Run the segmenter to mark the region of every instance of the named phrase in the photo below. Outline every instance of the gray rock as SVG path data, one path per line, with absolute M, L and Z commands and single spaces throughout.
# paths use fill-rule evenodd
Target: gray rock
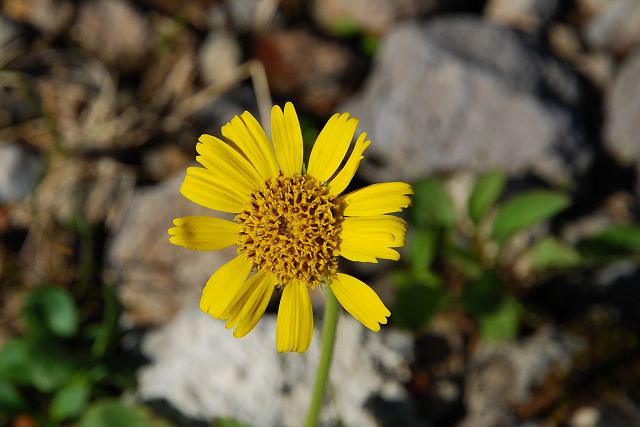
M 605 135 L 605 145 L 614 156 L 620 161 L 627 164 L 640 161 L 640 135 L 638 127 L 640 123 L 640 49 L 625 62 L 615 79 L 607 101 L 606 110 Z
M 617 427 L 636 426 L 640 425 L 640 408 L 625 396 L 604 398 L 601 402 L 594 406 L 585 406 L 578 409 L 573 415 L 570 420 L 569 427 Z
M 511 405 L 522 405 L 528 401 L 533 390 L 542 384 L 548 375 L 559 372 L 565 372 L 570 368 L 574 357 L 584 348 L 585 343 L 575 336 L 554 328 L 549 327 L 542 329 L 522 342 L 498 343 L 483 342 L 474 354 L 470 363 L 466 381 L 465 400 L 468 414 L 458 426 L 462 427 L 506 426 L 517 425 L 516 418 Z
M 222 322 L 200 312 L 195 305 L 187 308 L 169 324 L 147 335 L 143 342 L 143 352 L 153 361 L 138 372 L 138 397 L 143 400 L 165 399 L 175 408 L 192 418 L 208 421 L 215 417 L 232 417 L 254 427 L 301 426 L 307 410 L 319 355 L 321 335 L 318 327 L 321 322 L 316 318 L 316 330 L 309 351 L 303 354 L 278 354 L 275 347 L 276 318 L 266 314 L 254 331 L 240 340 L 233 338 Z M 321 426 L 327 426 L 340 425 L 367 427 L 381 425 L 364 406 L 373 397 L 395 402 L 408 400 L 402 382 L 408 379 L 408 365 L 412 348 L 412 339 L 407 335 L 385 327 L 377 334 L 368 330 L 350 317 L 342 316 L 339 322 L 335 352 L 330 379 L 329 396 L 321 413 Z
M 4 17 L 5 16 L 0 15 L 0 48 L 4 48 L 8 43 L 16 39 L 19 35 L 19 31 L 16 25 L 12 22 Z
M 83 48 L 99 57 L 104 62 L 119 69 L 127 71 L 134 71 L 145 64 L 145 60 L 151 49 L 154 35 L 147 18 L 135 9 L 126 0 L 90 0 L 81 4 L 76 22 L 72 30 L 72 34 L 75 39 Z
M 202 44 L 199 51 L 199 62 L 200 74 L 204 81 L 211 84 L 227 82 L 238 73 L 237 69 L 242 59 L 242 51 L 239 43 L 233 35 L 225 31 L 215 31 L 210 33 Z
M 368 152 L 369 162 L 364 162 L 362 172 L 375 180 L 416 179 L 431 173 L 461 168 L 485 169 L 500 168 L 513 173 L 532 172 L 552 181 L 565 183 L 585 171 L 592 159 L 592 149 L 585 141 L 585 133 L 576 112 L 580 107 L 581 87 L 577 78 L 557 61 L 516 32 L 469 17 L 452 17 L 432 20 L 423 25 L 409 24 L 397 27 L 384 42 L 372 74 L 360 94 L 339 108 L 361 118 L 360 129 L 369 132 L 373 142 Z
M 65 0 L 61 1 L 55 0 L 28 0 L 31 5 L 29 13 L 29 22 L 45 34 L 51 37 L 55 36 L 67 30 L 69 25 L 73 19 L 74 9 L 73 3 Z
M 605 49 L 615 54 L 623 55 L 640 45 L 640 2 L 636 0 L 612 0 L 598 13 L 590 20 L 586 27 L 585 34 L 585 39 L 590 46 L 597 49 Z
M 107 279 L 113 283 L 117 283 L 119 296 L 124 307 L 124 319 L 126 323 L 137 326 L 165 324 L 182 308 L 184 302 L 198 297 L 207 280 L 217 268 L 232 258 L 236 251 L 232 248 L 213 252 L 202 252 L 171 245 L 167 231 L 172 225 L 172 218 L 193 215 L 208 215 L 215 216 L 216 212 L 199 206 L 191 202 L 179 193 L 179 188 L 184 177 L 183 173 L 156 186 L 136 190 L 115 229 L 107 251 Z
M 42 163 L 40 157 L 36 154 L 16 144 L 0 143 L 0 203 L 11 202 L 21 200 L 29 194 L 37 183 L 42 167 Z

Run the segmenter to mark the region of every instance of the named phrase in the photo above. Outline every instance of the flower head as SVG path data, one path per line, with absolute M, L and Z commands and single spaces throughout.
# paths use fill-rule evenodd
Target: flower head
M 348 155 L 358 122 L 347 113 L 333 115 L 320 133 L 313 147 L 306 170 L 303 164 L 303 146 L 300 126 L 293 104 L 287 103 L 283 109 L 273 106 L 271 120 L 273 145 L 254 117 L 247 112 L 235 117 L 221 129 L 225 141 L 203 134 L 196 147 L 199 156 L 195 159 L 204 167 L 189 167 L 180 191 L 186 198 L 207 208 L 234 214 L 234 220 L 202 216 L 176 218 L 169 232 L 172 244 L 199 250 L 217 250 L 236 244 L 237 256 L 217 270 L 205 284 L 199 308 L 215 317 L 226 321 L 226 328 L 234 328 L 233 336 L 241 337 L 250 332 L 263 315 L 274 290 L 282 290 L 276 329 L 277 351 L 306 351 L 311 341 L 313 329 L 313 315 L 309 292 L 324 283 L 328 283 L 341 305 L 368 328 L 378 331 L 390 313 L 375 292 L 362 281 L 338 271 L 338 255 L 353 261 L 377 263 L 379 258 L 397 260 L 400 254 L 394 249 L 405 244 L 406 224 L 402 219 L 387 214 L 400 211 L 409 205 L 412 189 L 408 184 L 400 182 L 374 184 L 341 196 L 353 177 L 366 149 L 370 143 L 362 132 Z

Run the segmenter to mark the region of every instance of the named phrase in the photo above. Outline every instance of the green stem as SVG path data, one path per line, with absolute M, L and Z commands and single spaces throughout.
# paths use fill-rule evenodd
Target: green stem
M 326 300 L 325 305 L 321 355 L 316 373 L 316 377 L 310 405 L 305 422 L 304 427 L 316 427 L 319 414 L 323 402 L 332 359 L 337 327 L 339 304 L 329 285 L 325 286 Z

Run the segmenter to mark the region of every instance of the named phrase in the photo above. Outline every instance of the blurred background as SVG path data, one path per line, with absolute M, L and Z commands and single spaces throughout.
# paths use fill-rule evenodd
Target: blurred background
M 306 412 L 319 351 L 323 295 L 314 295 L 316 334 L 309 353 L 279 355 L 275 348 L 275 298 L 258 327 L 243 340 L 234 339 L 223 323 L 198 312 L 199 293 L 210 274 L 233 255 L 233 250 L 203 253 L 169 245 L 166 231 L 174 217 L 209 213 L 178 194 L 185 168 L 194 161 L 196 139 L 202 132 L 220 136 L 220 125 L 247 109 L 267 125 L 271 103 L 295 102 L 307 148 L 334 111 L 351 111 L 373 142 L 351 188 L 378 181 L 407 180 L 415 185 L 414 205 L 405 215 L 411 226 L 401 262 L 365 265 L 343 262 L 340 267 L 370 283 L 393 312 L 389 324 L 376 335 L 346 315 L 341 318 L 328 397 L 321 418 L 324 426 L 435 427 L 613 427 L 640 426 L 640 0 L 3 0 L 0 6 L 0 426 L 194 426 L 245 427 L 300 426 Z

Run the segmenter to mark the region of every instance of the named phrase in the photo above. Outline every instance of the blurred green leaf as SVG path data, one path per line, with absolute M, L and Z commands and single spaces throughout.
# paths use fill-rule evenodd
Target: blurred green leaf
M 467 284 L 460 295 L 459 300 L 466 311 L 475 315 L 481 315 L 495 312 L 500 306 L 504 297 L 503 293 L 503 285 L 496 272 L 491 270 L 485 272 L 475 280 Z
M 533 225 L 548 219 L 566 208 L 569 203 L 569 198 L 565 195 L 560 193 L 549 191 L 533 191 L 514 196 L 500 207 L 493 224 L 492 236 L 501 244 L 515 233 Z
M 351 19 L 347 17 L 338 17 L 333 20 L 329 29 L 330 33 L 336 36 L 341 37 L 352 37 L 360 34 L 361 30 L 360 26 L 356 22 Z
M 31 380 L 30 371 L 28 365 L 28 360 L 30 352 L 28 344 L 24 339 L 14 339 L 6 343 L 0 352 L 0 377 L 20 384 L 29 384 Z
M 242 423 L 230 418 L 219 418 L 213 425 L 213 427 L 247 427 L 246 424 Z
M 118 324 L 118 320 L 120 312 L 120 306 L 113 287 L 107 285 L 103 285 L 104 314 L 102 322 L 99 327 L 91 350 L 93 355 L 98 358 L 104 357 L 106 353 L 113 348 L 117 341 L 119 329 Z
M 53 397 L 50 406 L 50 414 L 52 419 L 57 422 L 78 417 L 84 410 L 88 401 L 90 393 L 90 385 L 85 382 L 74 382 L 58 390 Z
M 531 249 L 531 267 L 533 271 L 543 271 L 551 269 L 568 268 L 578 265 L 581 261 L 581 257 L 577 250 L 553 237 L 554 236 L 547 236 L 536 243 Z
M 468 208 L 470 218 L 477 225 L 487 212 L 487 211 L 496 201 L 502 192 L 506 183 L 506 175 L 499 171 L 494 171 L 481 175 L 478 179 L 475 184 L 469 199 Z
M 583 258 L 590 261 L 601 262 L 607 262 L 625 258 L 640 251 L 640 225 L 614 225 L 600 232 L 594 236 L 589 237 L 579 242 L 577 248 Z
M 361 48 L 364 53 L 369 56 L 374 56 L 378 49 L 380 45 L 380 38 L 373 34 L 363 34 L 360 41 Z
M 480 262 L 472 251 L 468 247 L 454 246 L 450 246 L 444 249 L 444 256 L 448 263 L 452 265 L 467 279 L 474 280 L 483 274 L 484 270 Z
M 30 346 L 30 353 L 28 359 L 28 364 L 32 385 L 42 392 L 51 392 L 64 384 L 76 370 L 75 360 L 73 355 L 68 352 L 53 341 L 44 341 L 35 343 Z
M 64 289 L 56 287 L 43 287 L 36 289 L 29 293 L 23 309 L 23 316 L 33 333 L 38 333 L 42 332 L 43 328 L 61 337 L 71 337 L 77 332 L 79 320 L 77 310 L 74 302 L 72 298 Z
M 490 340 L 506 340 L 514 338 L 518 331 L 520 316 L 522 311 L 520 305 L 516 299 L 512 298 L 506 298 L 496 312 L 483 315 L 480 319 L 480 333 L 483 338 Z
M 417 183 L 415 187 L 414 205 L 410 210 L 417 225 L 425 227 L 430 226 L 450 228 L 455 224 L 455 212 L 453 204 L 447 193 L 443 183 L 438 178 L 428 178 Z
M 0 414 L 12 414 L 24 410 L 26 405 L 18 389 L 10 382 L 6 380 L 0 379 Z M 0 416 L 0 423 L 2 419 Z
M 636 251 L 640 250 L 640 225 L 618 225 L 607 228 L 590 240 L 608 246 L 612 246 L 632 251 Z
M 421 273 L 429 270 L 435 255 L 437 247 L 437 233 L 431 229 L 415 229 L 414 232 L 409 235 L 408 245 L 409 258 L 414 272 Z
M 137 406 L 126 405 L 117 401 L 102 401 L 91 406 L 82 417 L 78 423 L 78 427 L 118 427 L 122 426 L 131 427 L 150 427 L 151 423 L 146 411 L 142 408 Z
M 393 318 L 395 323 L 400 326 L 412 330 L 416 330 L 426 325 L 438 311 L 442 308 L 444 301 L 444 294 L 439 290 L 423 286 L 413 286 L 399 287 L 393 312 Z

